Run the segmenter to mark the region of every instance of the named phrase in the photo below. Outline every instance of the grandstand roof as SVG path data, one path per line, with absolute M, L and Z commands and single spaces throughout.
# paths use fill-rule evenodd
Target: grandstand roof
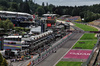
M 41 33 L 41 26 L 39 26 L 37 27 L 31 28 L 31 32 Z
M 43 14 L 43 16 L 56 16 L 58 14 Z
M 14 14 L 25 15 L 32 15 L 27 13 L 18 12 L 6 11 L 0 11 L 0 13 L 5 13 Z
M 22 38 L 22 36 L 4 36 L 4 38 Z

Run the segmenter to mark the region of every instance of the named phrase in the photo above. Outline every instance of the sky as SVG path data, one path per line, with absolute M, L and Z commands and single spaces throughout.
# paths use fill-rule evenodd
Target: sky
M 52 4 L 57 6 L 61 5 L 59 6 L 76 6 L 74 5 L 78 6 L 87 5 L 99 4 L 100 2 L 100 0 L 35 0 L 35 4 L 36 3 L 40 4 L 41 5 L 43 1 L 44 3 L 48 2 L 48 4 Z M 33 1 L 34 1 L 34 0 L 33 0 Z

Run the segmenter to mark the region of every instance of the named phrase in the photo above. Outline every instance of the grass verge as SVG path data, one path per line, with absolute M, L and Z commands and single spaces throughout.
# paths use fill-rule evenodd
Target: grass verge
M 97 40 L 97 37 L 94 36 L 97 34 L 93 33 L 86 33 L 79 39 L 82 40 Z
M 55 66 L 81 66 L 81 63 L 83 62 L 71 62 L 65 61 L 61 61 Z
M 74 45 L 72 49 L 93 49 L 93 48 L 95 45 L 97 41 L 96 40 L 94 41 L 90 40 L 92 41 L 87 41 L 89 40 L 85 41 L 79 41 Z
M 90 26 L 77 23 L 74 23 L 76 27 L 78 27 L 84 30 L 85 31 L 97 31 L 99 30 L 95 28 Z

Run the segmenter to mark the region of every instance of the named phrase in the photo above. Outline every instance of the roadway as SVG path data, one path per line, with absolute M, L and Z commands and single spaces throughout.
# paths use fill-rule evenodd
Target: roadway
M 53 53 L 48 57 L 37 65 L 35 66 L 54 66 L 56 62 L 57 64 L 58 60 L 62 58 L 64 54 L 70 50 L 71 48 L 78 40 L 83 34 L 84 33 L 74 33 L 74 34 L 69 40 L 64 42 L 64 45 L 60 48 L 58 49 L 56 53 Z
M 52 66 L 65 54 L 75 43 L 83 34 L 81 33 L 74 33 L 72 37 L 71 36 L 71 40 L 70 38 L 69 40 L 64 42 L 64 45 L 60 48 L 58 49 L 56 53 L 53 53 L 44 60 L 37 65 L 38 66 Z M 12 63 L 13 65 L 14 66 L 25 66 L 29 63 L 28 62 L 32 60 L 31 58 L 30 60 L 28 60 L 17 62 Z M 58 42 L 57 40 L 56 42 Z M 62 51 L 63 51 L 63 52 L 62 53 Z
M 33 57 L 32 59 L 21 61 L 12 62 L 12 65 L 15 66 L 26 66 L 29 62 L 33 60 Z M 63 40 L 59 38 L 54 42 L 52 42 L 52 46 L 57 44 Z M 68 32 L 68 34 L 69 34 L 69 33 Z
M 75 43 L 82 35 L 82 33 L 75 33 L 71 39 L 63 43 L 65 44 L 60 48 L 58 49 L 56 53 L 53 53 L 48 57 L 37 65 L 38 66 L 52 66 L 65 54 Z M 29 62 L 29 61 L 33 60 L 31 59 L 29 60 L 28 60 L 17 62 L 12 63 L 13 65 L 14 66 L 26 66 Z M 77 30 L 81 30 L 79 28 L 75 27 L 73 27 Z M 57 42 L 57 41 L 56 40 L 56 42 Z M 62 53 L 62 51 L 63 51 L 63 52 Z
M 63 57 L 72 47 L 78 40 L 83 34 L 84 33 L 75 33 L 73 37 L 67 41 L 63 43 L 65 44 L 60 48 L 58 49 L 56 53 L 53 53 L 48 57 L 37 65 L 35 66 L 55 66 L 57 62 L 59 62 Z M 73 26 L 73 28 L 77 29 L 75 30 L 79 30 L 81 29 Z M 82 29 L 82 31 L 83 31 L 83 30 Z
M 37 65 L 35 66 L 55 66 L 56 64 L 56 62 L 57 64 L 70 49 L 71 51 L 72 46 L 74 46 L 74 45 L 83 34 L 84 33 L 75 33 L 74 36 L 67 41 L 65 41 L 62 47 L 57 50 L 57 52 L 52 54 L 44 60 Z M 77 30 L 81 30 L 81 29 L 74 26 L 72 27 L 76 29 L 76 32 Z M 83 30 L 82 29 L 82 31 L 83 31 Z

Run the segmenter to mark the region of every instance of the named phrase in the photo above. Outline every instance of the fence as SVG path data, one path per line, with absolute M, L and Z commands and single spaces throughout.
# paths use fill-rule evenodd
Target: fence
M 36 60 L 31 61 L 31 65 L 28 66 L 34 66 L 38 64 L 40 62 L 46 58 L 51 54 L 54 52 L 64 44 L 63 42 L 64 42 L 70 39 L 72 35 L 73 36 L 75 34 L 69 33 L 71 34 L 67 34 L 69 35 L 65 37 L 59 42 L 55 45 L 51 47 L 47 50 L 46 51 L 46 52 L 42 54 L 42 55 L 35 59 Z M 69 37 L 70 37 L 70 38 L 69 39 Z
M 99 37 L 97 42 L 92 51 L 87 61 L 82 64 L 81 66 L 88 66 L 88 65 L 91 60 L 93 56 L 95 51 L 96 51 L 99 44 L 100 37 Z M 94 26 L 96 25 L 91 25 L 87 23 L 75 22 L 78 23 L 86 25 Z M 93 65 L 95 62 L 94 60 L 94 62 Z M 98 53 L 99 53 L 99 52 L 98 51 Z M 98 54 L 97 55 L 98 57 Z M 97 58 L 97 57 L 96 56 L 96 58 Z
M 100 37 L 99 37 L 97 42 L 90 55 L 87 61 L 82 64 L 82 66 L 88 66 L 88 65 L 92 58 L 95 51 L 96 51 L 99 44 Z

